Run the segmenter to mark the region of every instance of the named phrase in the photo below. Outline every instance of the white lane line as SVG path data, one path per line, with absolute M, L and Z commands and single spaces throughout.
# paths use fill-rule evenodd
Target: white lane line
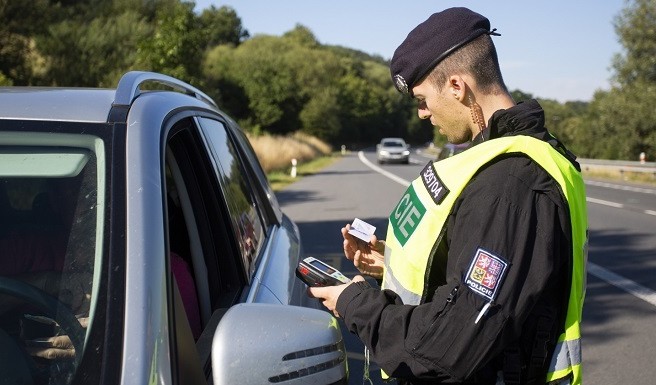
M 358 155 L 360 160 L 366 165 L 375 171 L 385 176 L 406 187 L 410 185 L 410 182 L 403 179 L 377 166 L 367 160 L 362 151 L 359 151 Z
M 656 306 L 656 292 L 655 292 L 628 279 L 610 271 L 600 266 L 590 262 L 588 262 L 587 267 L 589 273 L 629 293 L 645 301 L 654 306 Z
M 594 198 L 587 197 L 586 200 L 588 202 L 594 203 L 607 206 L 618 208 L 625 208 L 624 204 L 612 202 Z M 652 210 L 642 210 L 643 213 L 649 215 L 656 216 L 656 211 Z M 640 210 L 635 210 L 638 211 L 642 211 Z
M 623 208 L 624 206 L 623 204 L 612 202 L 594 198 L 586 197 L 586 201 L 593 203 L 619 208 Z
M 629 191 L 650 194 L 656 194 L 656 189 L 638 187 L 622 185 L 605 182 L 593 181 L 586 180 L 585 183 L 587 185 L 609 188 L 613 189 Z
M 589 273 L 655 306 L 656 306 L 656 292 L 646 288 L 628 279 L 614 273 L 591 262 L 587 262 L 587 268 Z M 395 181 L 407 187 L 411 183 L 376 166 L 366 159 L 362 151 L 357 154 L 361 161 L 369 167 Z M 596 203 L 614 207 L 623 208 L 622 204 L 615 203 L 593 198 L 585 198 L 589 202 Z M 646 214 L 656 215 L 656 211 L 646 210 Z

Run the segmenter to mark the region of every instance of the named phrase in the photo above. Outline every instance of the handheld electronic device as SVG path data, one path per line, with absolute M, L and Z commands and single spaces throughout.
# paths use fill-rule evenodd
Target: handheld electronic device
M 348 283 L 351 281 L 339 271 L 333 267 L 313 257 L 307 257 L 299 262 L 299 264 L 296 269 L 296 276 L 309 286 L 332 286 Z

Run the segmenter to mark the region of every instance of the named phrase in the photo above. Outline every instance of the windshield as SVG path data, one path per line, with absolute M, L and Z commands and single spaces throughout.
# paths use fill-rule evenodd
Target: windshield
M 404 147 L 405 144 L 403 142 L 397 141 L 385 141 L 382 143 L 384 147 Z
M 36 384 L 65 384 L 71 381 L 80 361 L 93 319 L 95 298 L 97 294 L 103 246 L 104 200 L 104 145 L 100 139 L 90 135 L 41 132 L 15 132 L 0 132 L 0 344 L 10 351 L 17 351 L 11 360 L 0 363 L 0 371 L 22 380 L 29 377 Z

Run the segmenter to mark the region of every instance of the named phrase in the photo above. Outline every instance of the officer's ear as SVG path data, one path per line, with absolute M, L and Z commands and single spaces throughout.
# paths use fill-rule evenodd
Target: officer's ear
M 466 106 L 468 94 L 471 90 L 469 89 L 465 80 L 459 75 L 452 75 L 448 77 L 447 82 L 448 91 L 461 103 Z

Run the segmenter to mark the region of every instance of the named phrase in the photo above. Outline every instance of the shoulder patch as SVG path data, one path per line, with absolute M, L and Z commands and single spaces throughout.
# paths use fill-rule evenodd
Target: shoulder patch
M 421 173 L 421 178 L 424 186 L 429 193 L 429 194 L 436 205 L 439 205 L 442 201 L 448 194 L 449 190 L 442 181 L 437 174 L 433 166 L 433 162 L 429 162 L 424 168 Z
M 478 248 L 471 262 L 464 280 L 465 284 L 474 292 L 490 300 L 494 300 L 507 271 L 508 263 L 499 257 L 481 248 Z

